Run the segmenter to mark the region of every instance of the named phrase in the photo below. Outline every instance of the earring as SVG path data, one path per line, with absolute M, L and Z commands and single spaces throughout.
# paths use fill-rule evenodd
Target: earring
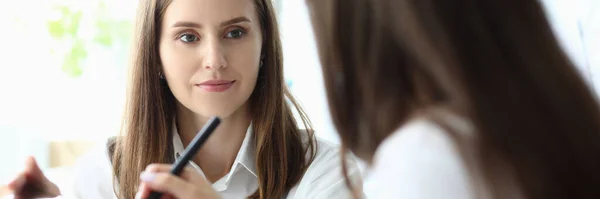
M 259 66 L 262 67 L 263 65 L 263 60 L 260 60 Z
M 165 79 L 164 74 L 163 76 L 162 72 L 159 72 L 159 78 L 161 79 Z

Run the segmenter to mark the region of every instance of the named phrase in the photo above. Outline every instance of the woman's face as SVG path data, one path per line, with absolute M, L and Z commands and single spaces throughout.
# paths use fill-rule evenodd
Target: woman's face
M 258 75 L 262 43 L 262 33 L 254 2 L 250 0 L 174 0 L 167 8 L 161 23 L 161 31 L 159 41 L 159 53 L 165 78 L 170 89 L 179 103 L 191 111 L 203 117 L 217 116 L 227 118 L 247 102 L 255 87 Z

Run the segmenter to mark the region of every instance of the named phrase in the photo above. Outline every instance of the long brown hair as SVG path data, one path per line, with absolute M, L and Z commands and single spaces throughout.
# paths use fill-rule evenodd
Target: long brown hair
M 319 49 L 329 104 L 334 123 L 341 137 L 343 146 L 367 161 L 371 160 L 379 144 L 415 114 L 428 109 L 441 107 L 468 119 L 475 128 L 475 160 L 492 195 L 499 198 L 502 194 L 497 159 L 512 172 L 518 187 L 526 198 L 536 199 L 571 198 L 600 198 L 600 110 L 597 101 L 555 39 L 540 3 L 536 0 L 463 0 L 447 1 L 425 0 L 308 0 Z
M 282 52 L 275 12 L 270 0 L 256 0 L 255 5 L 261 24 L 264 41 L 262 49 L 264 64 L 260 69 L 256 86 L 249 100 L 253 125 L 254 145 L 256 149 L 256 163 L 259 188 L 250 198 L 280 198 L 298 182 L 313 159 L 316 149 L 311 125 L 305 114 L 284 84 Z M 117 141 L 112 157 L 116 194 L 121 198 L 133 198 L 138 187 L 140 174 L 150 163 L 173 163 L 173 151 L 171 131 L 175 114 L 175 99 L 164 80 L 159 79 L 160 61 L 158 50 L 158 41 L 160 30 L 160 23 L 170 0 L 140 0 L 138 8 L 135 33 L 137 41 L 134 45 L 129 87 L 122 135 Z M 293 114 L 293 109 L 297 110 L 303 124 L 297 124 Z M 302 125 L 307 131 L 301 131 L 298 125 Z M 291 102 L 286 104 L 286 99 Z

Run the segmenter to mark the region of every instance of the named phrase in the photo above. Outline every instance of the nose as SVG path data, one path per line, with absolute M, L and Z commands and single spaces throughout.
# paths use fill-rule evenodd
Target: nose
M 227 62 L 225 58 L 225 54 L 220 42 L 218 41 L 212 40 L 214 41 L 207 41 L 206 44 L 204 53 L 204 57 L 202 65 L 205 69 L 221 69 L 227 67 Z

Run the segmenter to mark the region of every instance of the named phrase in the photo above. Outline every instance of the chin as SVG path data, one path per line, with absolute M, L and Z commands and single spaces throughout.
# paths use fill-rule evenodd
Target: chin
M 202 116 L 207 117 L 217 116 L 223 119 L 227 118 L 235 113 L 239 108 L 239 106 L 225 105 L 217 105 L 213 104 L 211 105 L 199 106 L 193 109 L 192 111 L 197 114 Z
M 207 118 L 217 116 L 223 119 L 229 118 L 230 116 L 234 115 L 238 112 L 244 112 L 240 110 L 245 110 L 248 99 L 244 98 L 239 98 L 233 96 L 229 97 L 221 97 L 217 98 L 213 97 L 193 98 L 189 99 L 180 104 L 190 111 L 199 116 Z

